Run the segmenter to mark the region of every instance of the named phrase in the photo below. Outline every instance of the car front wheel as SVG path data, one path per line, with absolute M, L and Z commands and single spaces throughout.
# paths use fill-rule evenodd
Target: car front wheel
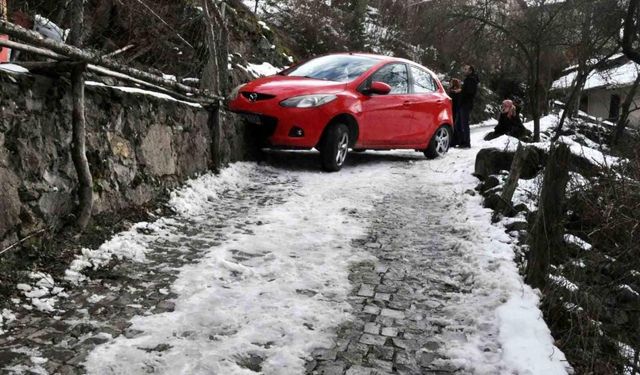
M 452 138 L 452 132 L 449 126 L 445 125 L 438 128 L 431 139 L 426 150 L 424 150 L 424 154 L 427 158 L 432 159 L 444 156 L 447 152 L 451 144 Z
M 322 168 L 326 171 L 332 172 L 340 170 L 346 159 L 350 141 L 348 129 L 346 125 L 338 123 L 331 126 L 323 138 L 320 146 L 320 152 Z

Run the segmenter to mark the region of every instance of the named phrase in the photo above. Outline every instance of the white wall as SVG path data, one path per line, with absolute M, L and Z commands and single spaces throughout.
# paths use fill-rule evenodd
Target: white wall
M 610 111 L 610 107 L 611 95 L 616 94 L 620 96 L 621 104 L 624 102 L 628 88 L 623 88 L 621 89 L 613 89 L 609 90 L 603 89 L 596 89 L 588 91 L 588 108 L 587 112 L 591 115 L 596 117 L 600 117 L 604 119 L 608 118 Z M 640 110 L 631 113 L 629 119 L 632 126 L 640 127 Z M 636 106 L 640 107 L 640 94 L 636 94 L 635 100 L 635 106 L 632 103 L 631 108 L 632 110 Z

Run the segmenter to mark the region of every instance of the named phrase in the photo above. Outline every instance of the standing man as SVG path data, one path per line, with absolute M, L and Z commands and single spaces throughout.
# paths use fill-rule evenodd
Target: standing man
M 469 126 L 470 114 L 473 107 L 473 103 L 477 90 L 479 82 L 479 79 L 473 66 L 469 65 L 465 65 L 463 68 L 463 72 L 465 76 L 461 89 L 457 90 L 460 92 L 460 102 L 458 112 L 455 121 L 456 143 L 461 148 L 470 148 L 470 130 Z

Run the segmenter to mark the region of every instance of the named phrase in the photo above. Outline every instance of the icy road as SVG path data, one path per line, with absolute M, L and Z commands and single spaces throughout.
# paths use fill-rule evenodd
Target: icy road
M 0 373 L 179 374 L 442 374 L 565 374 L 564 356 L 555 346 L 537 306 L 539 296 L 522 282 L 513 261 L 515 245 L 499 224 L 491 225 L 489 211 L 481 207 L 481 198 L 472 192 L 478 181 L 471 175 L 480 140 L 489 127 L 473 130 L 474 150 L 453 149 L 444 159 L 426 160 L 417 152 L 371 152 L 352 154 L 341 173 L 320 173 L 315 153 L 270 153 L 266 164 L 236 163 L 217 176 L 209 175 L 194 180 L 172 195 L 171 204 L 179 214 L 150 223 L 141 223 L 94 250 L 85 250 L 67 272 L 65 282 L 40 279 L 35 286 L 23 285 L 25 294 L 40 290 L 30 301 L 37 308 L 31 314 L 20 313 L 0 342 Z M 120 259 L 114 269 L 88 272 L 107 263 L 114 256 Z M 55 285 L 65 286 L 65 292 L 52 298 Z

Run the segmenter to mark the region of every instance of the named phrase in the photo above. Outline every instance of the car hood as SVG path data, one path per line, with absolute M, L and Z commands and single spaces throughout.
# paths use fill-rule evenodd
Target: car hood
M 345 83 L 300 77 L 280 76 L 272 76 L 258 79 L 250 82 L 241 88 L 241 92 L 254 92 L 271 95 L 289 97 L 300 95 L 320 93 L 336 93 L 344 90 L 346 86 Z

